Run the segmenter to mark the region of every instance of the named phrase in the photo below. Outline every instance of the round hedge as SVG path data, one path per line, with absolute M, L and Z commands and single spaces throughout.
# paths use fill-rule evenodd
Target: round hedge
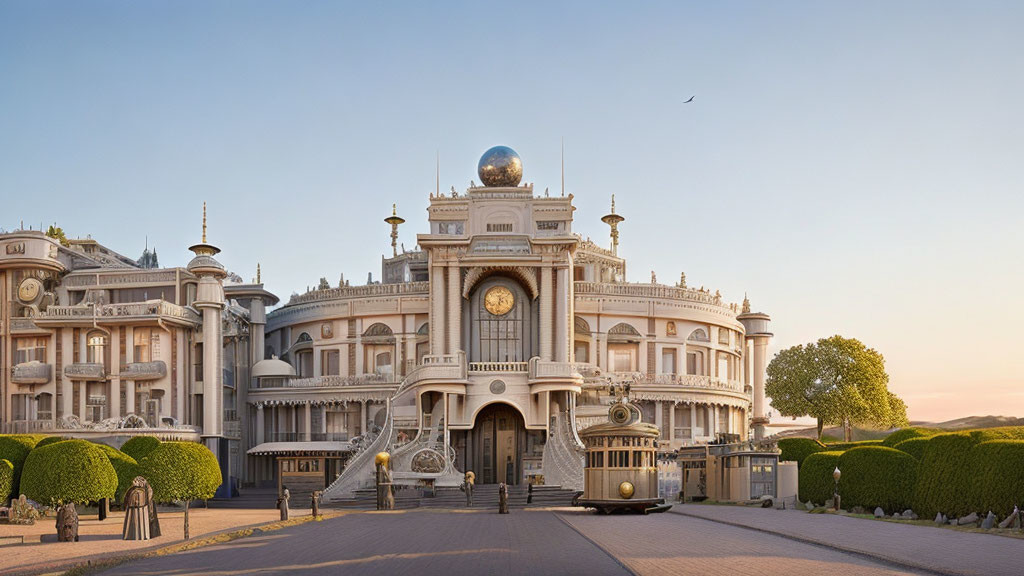
M 779 459 L 781 461 L 796 461 L 800 467 L 809 455 L 819 452 L 828 450 L 825 445 L 815 439 L 798 437 L 796 438 L 785 438 L 778 440 L 777 444 L 781 452 Z
M 1024 493 L 1024 441 L 1016 440 L 993 440 L 978 444 L 971 449 L 970 468 L 975 476 L 972 482 L 971 499 L 972 507 L 982 514 L 992 510 L 1000 517 L 1004 517 L 1010 513 L 1015 505 L 1021 504 Z
M 917 475 L 917 460 L 907 453 L 891 448 L 879 446 L 862 446 L 844 452 L 840 458 L 838 466 L 842 473 L 840 484 L 840 493 L 844 509 L 859 505 L 870 510 L 879 507 L 888 512 L 901 511 L 911 507 Z
M 140 473 L 149 481 L 154 491 L 154 499 L 159 502 L 198 500 L 205 500 L 213 497 L 222 480 L 219 464 L 214 454 L 205 445 L 189 442 L 163 442 L 139 463 Z
M 838 466 L 842 452 L 834 451 L 823 451 L 809 455 L 804 461 L 798 472 L 799 498 L 802 502 L 810 501 L 820 505 L 833 496 L 835 486 L 833 476 L 834 469 Z
M 134 478 L 139 475 L 139 467 L 137 461 L 130 456 L 114 448 L 103 444 L 96 444 L 105 454 L 113 467 L 117 476 L 117 487 L 115 495 L 116 502 L 121 502 L 126 491 L 131 485 Z
M 909 454 L 915 458 L 919 462 L 923 459 L 925 448 L 926 448 L 931 437 L 922 436 L 909 438 L 895 445 L 894 448 Z
M 121 452 L 125 453 L 138 462 L 159 446 L 161 442 L 158 438 L 151 436 L 134 436 L 126 441 L 121 447 Z
M 919 427 L 907 427 L 894 431 L 881 441 L 883 446 L 895 448 L 901 442 L 914 438 L 929 437 L 942 432 L 938 429 Z
M 882 440 L 861 440 L 863 441 L 839 442 L 826 444 L 826 449 L 829 451 L 844 451 L 863 446 L 882 446 Z
M 54 506 L 69 503 L 84 504 L 106 498 L 114 498 L 118 483 L 117 474 L 105 453 L 96 445 L 84 440 L 70 440 L 51 444 L 32 451 L 25 460 L 20 491 L 29 498 L 41 503 Z
M 39 448 L 47 445 L 65 440 L 65 438 L 58 436 L 47 436 L 38 442 L 35 446 L 35 448 Z
M 11 493 L 13 481 L 13 465 L 7 460 L 0 460 L 0 494 L 6 495 Z M 0 496 L 0 505 L 6 504 L 8 498 L 5 496 Z
M 29 454 L 42 437 L 35 435 L 0 435 L 0 459 L 9 461 L 12 465 L 13 471 L 11 485 L 8 491 L 0 494 L 0 499 L 18 496 L 21 476 L 24 463 Z

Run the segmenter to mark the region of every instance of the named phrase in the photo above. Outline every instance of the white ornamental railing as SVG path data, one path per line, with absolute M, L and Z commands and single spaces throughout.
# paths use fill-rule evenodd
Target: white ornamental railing
M 39 316 L 39 320 L 70 319 L 91 319 L 114 318 L 149 317 L 158 316 L 176 318 L 196 322 L 200 322 L 200 315 L 192 309 L 161 300 L 151 300 L 145 302 L 118 304 L 62 306 L 50 306 Z
M 291 305 L 309 302 L 346 298 L 363 297 L 395 296 L 409 294 L 427 294 L 429 290 L 429 282 L 414 282 L 379 284 L 352 287 L 348 286 L 311 291 L 304 294 L 292 296 L 287 304 Z
M 528 372 L 528 362 L 471 362 L 469 365 L 469 372 Z

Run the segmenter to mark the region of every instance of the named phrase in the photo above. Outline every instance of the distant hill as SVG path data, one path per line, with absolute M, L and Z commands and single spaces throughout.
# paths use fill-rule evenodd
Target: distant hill
M 971 416 L 937 423 L 921 421 L 911 421 L 911 426 L 934 428 L 952 431 L 970 429 L 979 429 L 1010 426 L 1024 426 L 1024 418 L 1001 416 Z M 853 432 L 853 440 L 857 441 L 877 439 L 883 438 L 894 430 L 881 430 L 863 429 L 854 427 Z M 776 438 L 791 437 L 801 437 L 816 438 L 816 428 L 812 427 L 798 428 L 781 431 L 775 435 Z M 827 427 L 822 430 L 826 441 L 840 441 L 843 437 L 843 431 L 841 427 Z

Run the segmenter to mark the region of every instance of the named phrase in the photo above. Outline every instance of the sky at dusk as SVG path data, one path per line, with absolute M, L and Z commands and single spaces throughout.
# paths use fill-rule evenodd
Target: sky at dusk
M 425 208 L 435 185 L 435 157 L 440 156 L 440 190 L 467 187 L 482 151 L 496 144 L 512 146 L 523 158 L 524 180 L 560 194 L 560 148 L 563 138 L 566 191 L 576 197 L 575 231 L 607 245 L 608 229 L 600 220 L 615 193 L 629 280 L 674 283 L 680 274 L 738 303 L 747 291 L 755 309 L 772 314 L 775 350 L 834 334 L 857 338 L 886 355 L 891 389 L 906 400 L 911 418 L 936 421 L 970 415 L 1024 416 L 1024 309 L 1019 302 L 1024 272 L 1024 2 L 541 2 L 487 3 L 199 2 L 58 2 L 6 0 L 0 7 L 0 229 L 57 222 L 71 236 L 87 236 L 135 258 L 148 240 L 164 266 L 186 265 L 199 238 L 202 201 L 209 204 L 209 240 L 223 249 L 220 261 L 248 280 L 260 262 L 266 287 L 285 298 L 324 277 L 361 284 L 390 249 L 386 217 L 394 202 L 405 219 L 399 238 L 409 250 L 427 229 Z

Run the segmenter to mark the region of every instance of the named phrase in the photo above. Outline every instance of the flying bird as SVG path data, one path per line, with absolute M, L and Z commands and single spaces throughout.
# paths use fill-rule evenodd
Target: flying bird
M 695 96 L 691 96 L 691 98 L 683 102 L 684 103 L 689 103 L 693 101 Z

